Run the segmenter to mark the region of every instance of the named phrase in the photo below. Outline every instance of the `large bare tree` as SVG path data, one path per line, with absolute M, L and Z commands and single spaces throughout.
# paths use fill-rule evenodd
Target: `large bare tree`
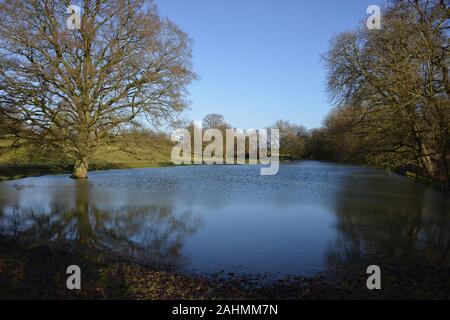
M 19 140 L 60 148 L 75 160 L 74 178 L 86 178 L 89 159 L 98 146 L 119 127 L 138 119 L 144 122 L 158 122 L 163 119 L 168 119 L 186 108 L 185 94 L 187 86 L 195 77 L 191 64 L 190 38 L 173 23 L 160 17 L 153 1 L 135 0 L 83 0 L 79 2 L 81 9 L 81 24 L 79 29 L 72 30 L 67 25 L 69 1 L 55 0 L 5 0 L 0 2 L 0 109 L 4 117 L 21 124 L 24 129 L 16 132 Z
M 329 74 L 328 87 L 332 97 L 336 99 L 341 116 L 338 122 L 336 112 L 328 123 L 336 128 L 336 124 L 346 118 L 344 131 L 350 128 L 357 137 L 358 142 L 364 142 L 367 157 L 377 164 L 394 167 L 401 164 L 413 164 L 421 167 L 428 176 L 449 180 L 448 167 L 448 157 L 450 150 L 450 89 L 448 80 L 450 60 L 448 41 L 450 6 L 449 1 L 435 0 L 410 0 L 400 1 L 394 0 L 384 11 L 383 26 L 382 30 L 369 30 L 365 27 L 354 31 L 344 33 L 335 38 L 326 57 Z

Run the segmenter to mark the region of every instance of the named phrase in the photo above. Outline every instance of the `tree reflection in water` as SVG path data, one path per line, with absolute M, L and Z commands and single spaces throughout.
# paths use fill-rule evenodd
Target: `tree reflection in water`
M 2 204 L 0 219 L 0 232 L 6 236 L 11 236 L 43 243 L 67 240 L 80 246 L 94 246 L 98 248 L 145 259 L 149 261 L 181 267 L 189 263 L 188 259 L 183 252 L 183 245 L 186 238 L 195 234 L 202 223 L 199 215 L 193 215 L 190 211 L 176 213 L 172 207 L 166 206 L 114 206 L 115 209 L 102 209 L 90 202 L 89 181 L 77 181 L 73 197 L 67 201 L 61 200 L 55 193 L 50 208 L 46 210 L 33 207 L 15 206 L 6 207 Z
M 334 269 L 368 266 L 368 264 L 417 263 L 446 264 L 450 263 L 450 200 L 430 188 L 424 193 L 419 193 L 416 189 L 423 191 L 423 186 L 411 183 L 408 188 L 400 190 L 393 185 L 386 185 L 384 181 L 380 180 L 378 185 L 374 184 L 374 180 L 370 181 L 371 185 L 364 185 L 367 180 L 348 177 L 338 195 L 335 203 L 337 238 L 329 248 L 326 256 L 328 267 Z

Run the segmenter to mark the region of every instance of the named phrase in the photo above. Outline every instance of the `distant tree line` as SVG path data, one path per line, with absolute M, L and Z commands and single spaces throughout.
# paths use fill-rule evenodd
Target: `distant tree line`
M 279 151 L 281 159 L 300 159 L 306 157 L 306 143 L 308 136 L 307 130 L 304 126 L 293 124 L 285 120 L 277 120 L 274 124 L 264 129 L 279 129 Z M 243 128 L 236 128 L 234 127 L 226 121 L 223 115 L 214 113 L 205 116 L 202 121 L 202 134 L 204 135 L 205 131 L 209 129 L 216 129 L 221 131 L 223 139 L 223 154 L 225 157 L 227 148 L 226 143 L 227 129 L 236 129 L 235 133 L 237 138 L 240 134 L 244 136 L 246 157 L 249 156 L 249 131 L 240 131 L 240 129 L 247 130 Z M 194 122 L 186 122 L 182 127 L 186 128 L 192 138 L 194 135 Z M 209 145 L 209 142 L 203 141 L 203 150 Z M 191 138 L 191 149 L 194 150 L 194 142 Z M 237 151 L 237 144 L 235 140 L 235 155 Z

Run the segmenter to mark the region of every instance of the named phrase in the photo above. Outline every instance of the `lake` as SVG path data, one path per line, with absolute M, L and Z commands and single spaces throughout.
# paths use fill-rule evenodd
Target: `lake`
M 292 275 L 307 275 L 330 268 L 351 265 L 370 261 L 374 264 L 408 260 L 433 263 L 450 263 L 450 197 L 404 177 L 378 169 L 314 161 L 299 161 L 281 165 L 278 176 L 260 176 L 259 166 L 193 166 L 145 169 L 116 170 L 91 172 L 87 181 L 75 181 L 64 175 L 36 177 L 0 183 L 0 234 L 43 242 L 63 239 L 73 241 L 82 246 L 92 245 L 105 250 L 110 250 L 155 262 L 167 263 L 185 271 L 204 272 L 228 272 L 252 274 L 270 273 L 277 276 Z

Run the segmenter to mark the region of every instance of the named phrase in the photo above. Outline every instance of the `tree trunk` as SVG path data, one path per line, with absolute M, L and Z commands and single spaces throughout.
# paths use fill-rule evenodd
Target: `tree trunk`
M 414 127 L 414 132 L 417 148 L 419 160 L 423 169 L 427 172 L 428 177 L 435 178 L 436 178 L 436 173 L 431 159 L 428 147 L 424 144 L 418 128 L 415 124 Z
M 84 159 L 78 160 L 75 163 L 73 174 L 72 174 L 71 178 L 76 179 L 85 179 L 87 178 L 88 166 L 88 161 L 86 158 L 82 158 Z
M 449 186 L 450 188 L 450 179 L 449 166 L 447 157 L 447 153 L 443 153 L 441 156 L 442 158 L 444 170 L 444 178 L 448 188 Z
M 433 164 L 431 160 L 431 157 L 427 155 L 423 156 L 420 156 L 420 159 L 421 165 L 425 170 L 426 171 L 428 176 L 432 178 L 437 178 L 436 176 L 436 172 L 434 168 Z

